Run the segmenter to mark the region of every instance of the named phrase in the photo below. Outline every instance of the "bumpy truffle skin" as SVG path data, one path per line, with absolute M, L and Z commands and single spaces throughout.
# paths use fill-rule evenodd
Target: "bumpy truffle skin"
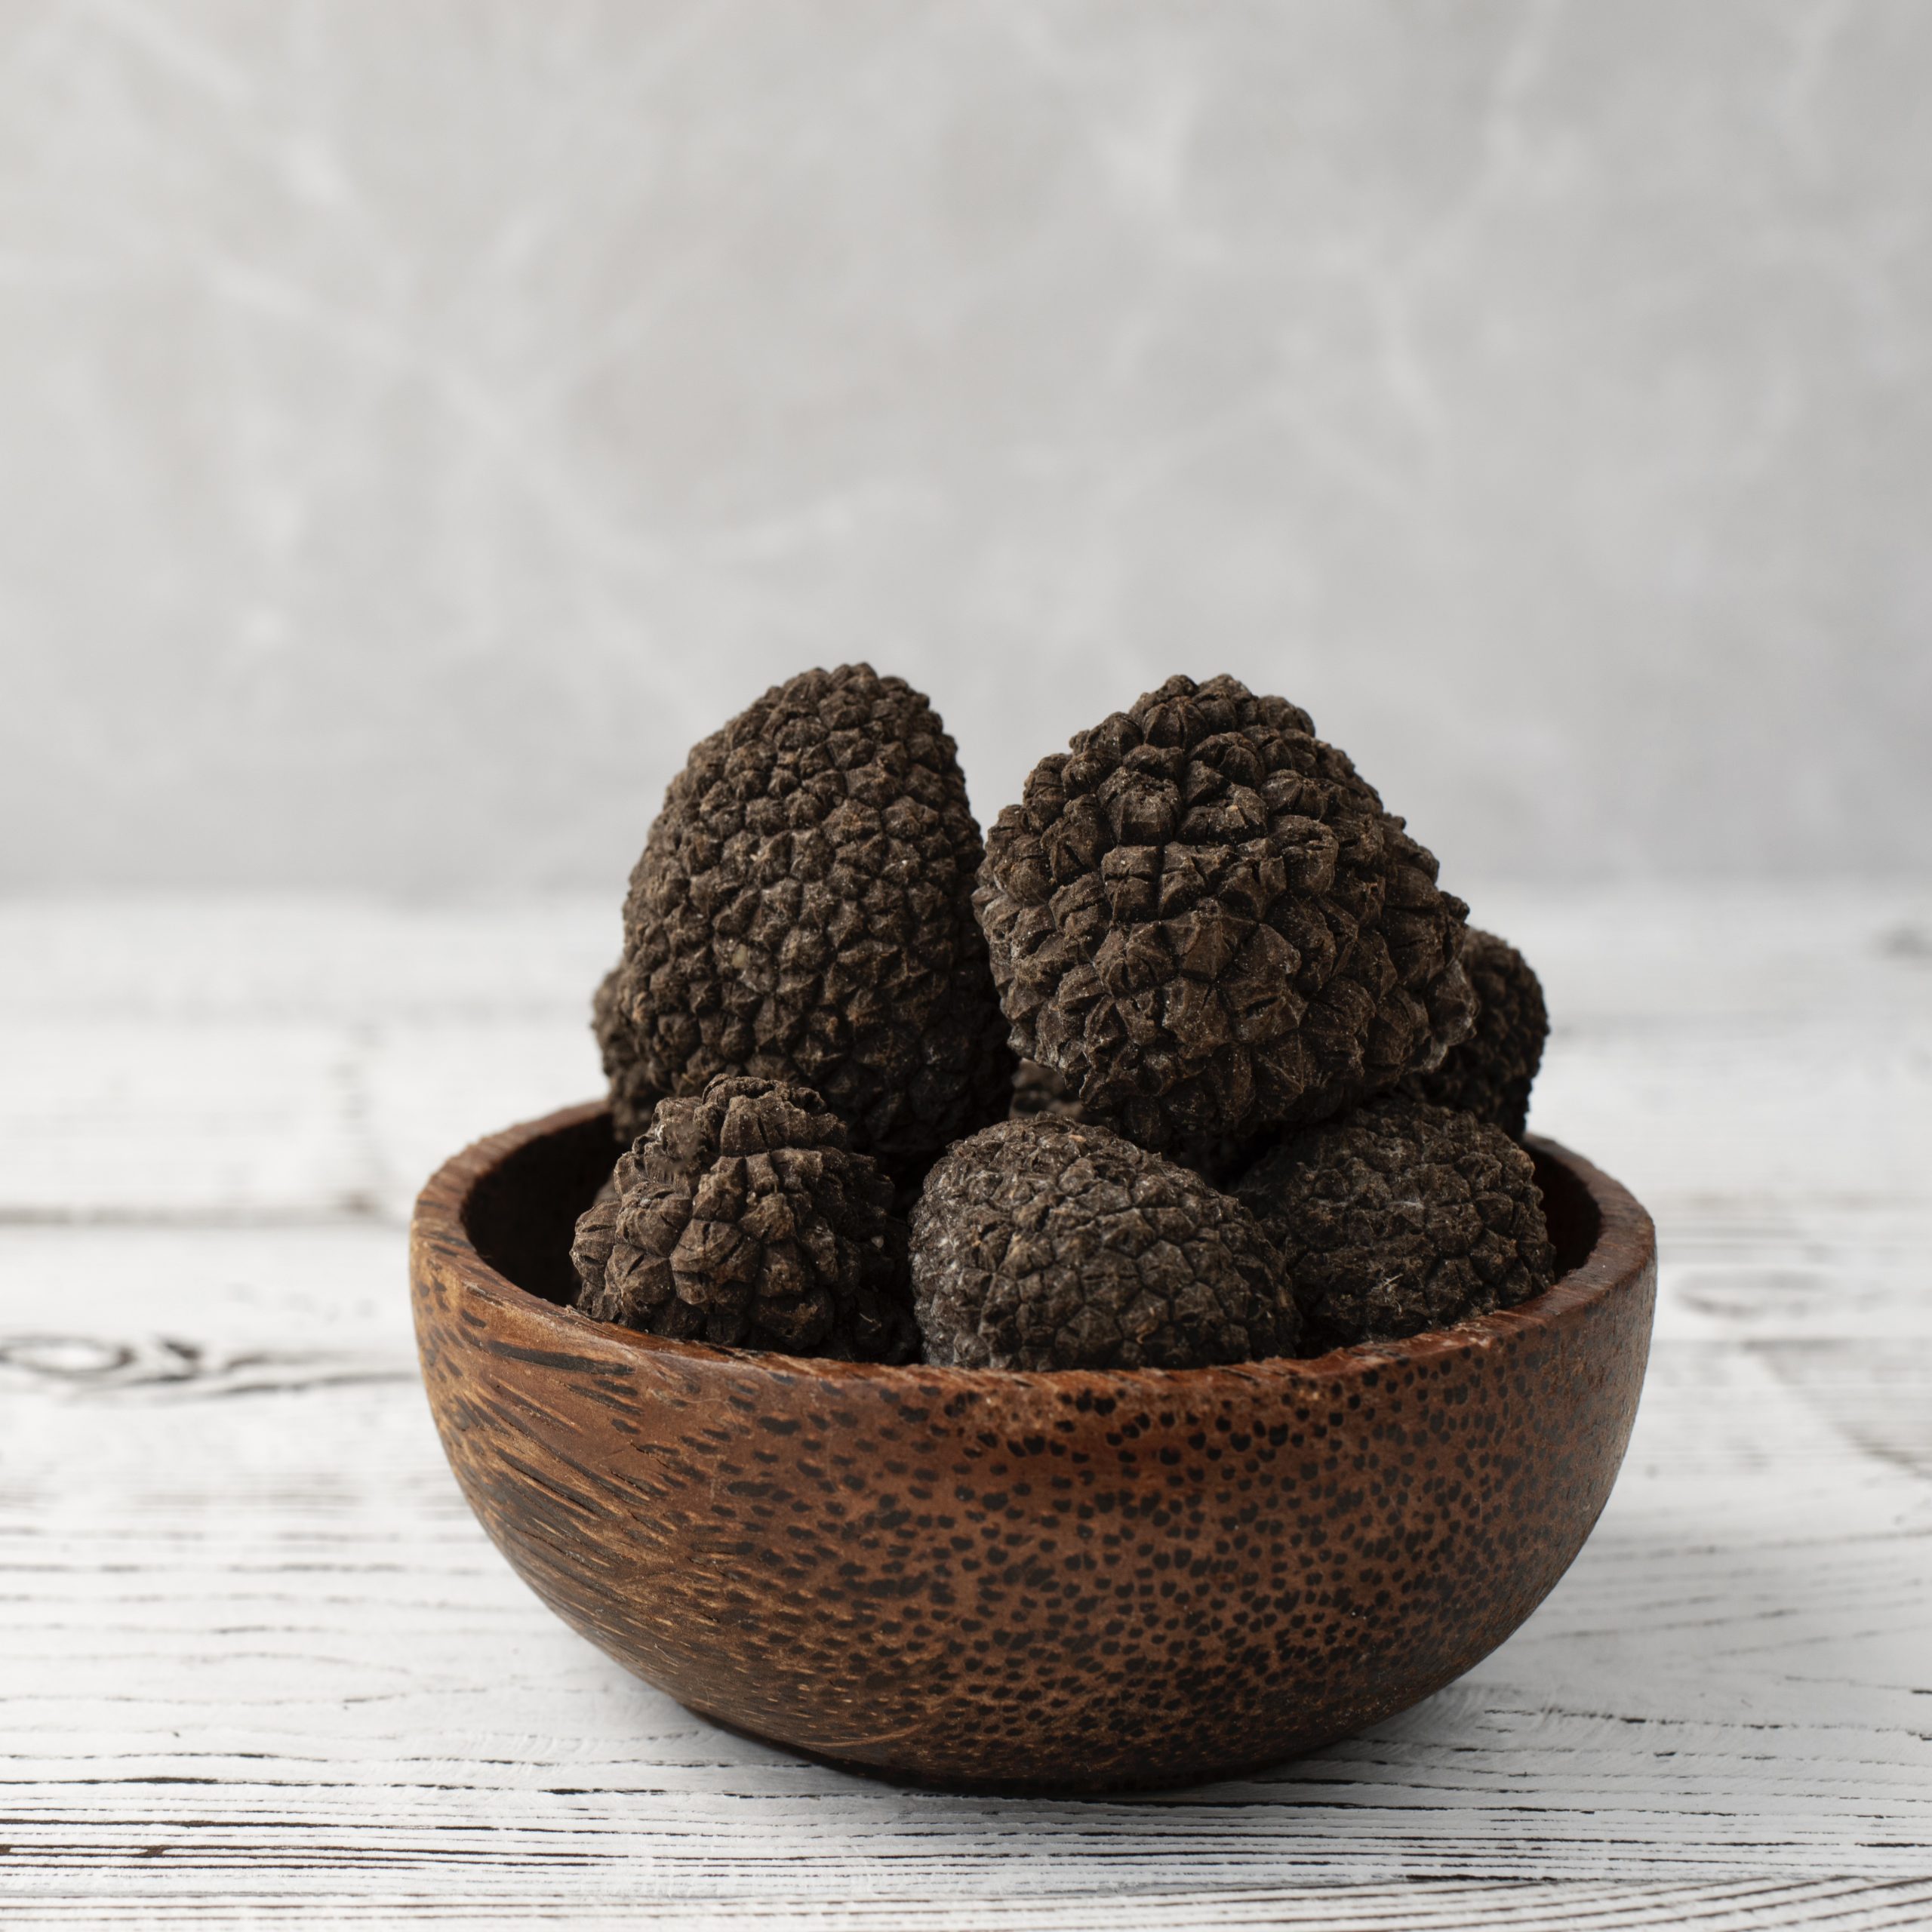
M 847 1128 L 811 1091 L 754 1078 L 722 1077 L 697 1099 L 667 1099 L 657 1105 L 651 1127 L 617 1162 L 611 1186 L 579 1220 L 571 1257 L 582 1284 L 576 1306 L 595 1318 L 678 1339 L 848 1359 L 904 1362 L 916 1353 L 916 1338 L 905 1279 L 905 1225 L 888 1213 L 892 1186 L 876 1161 L 851 1150 Z
M 1191 1137 L 1237 1137 L 1320 1118 L 1436 1063 L 1471 1028 L 1472 1000 L 1458 956 L 1467 907 L 1436 884 L 1437 863 L 1299 708 L 1221 676 L 1202 684 L 1177 676 L 1041 761 L 990 834 L 977 899 L 1015 1051 L 1065 1073 L 1083 1106 L 1148 1147 L 1165 1149 Z
M 1412 1334 L 1522 1302 L 1551 1285 L 1554 1260 L 1530 1156 L 1498 1128 L 1469 1114 L 1395 1095 L 1295 1135 L 1263 1156 L 1235 1189 L 1276 1247 L 1303 1318 L 1305 1352 Z
M 1272 1143 L 1272 1137 L 1239 1139 L 1226 1136 L 1182 1136 L 1174 1140 L 1164 1150 L 1168 1158 L 1192 1170 L 1218 1189 L 1224 1189 L 1228 1180 L 1251 1164 L 1263 1146 Z M 1093 1119 L 1075 1096 L 1066 1075 L 1032 1060 L 1020 1060 L 1014 1080 L 1008 1118 L 1017 1119 L 1044 1114 L 1084 1123 Z
M 1101 1128 L 1044 1114 L 1001 1123 L 955 1146 L 934 1166 L 912 1218 L 912 1267 L 915 1303 L 928 1361 L 951 1366 L 1009 1369 L 1189 1367 L 1290 1353 L 1299 1324 L 1275 1254 L 1247 1211 L 1189 1171 Z
M 952 745 L 927 700 L 904 682 L 860 665 L 804 673 L 777 688 L 697 747 L 670 788 L 632 877 L 625 909 L 625 948 L 614 983 L 594 1014 L 621 1134 L 642 1131 L 645 1096 L 697 1094 L 720 1074 L 745 1074 L 811 1085 L 851 1128 L 854 1147 L 894 1161 L 916 1160 L 1005 1112 L 1012 1063 L 971 894 L 983 850 Z
M 650 1082 L 635 1034 L 617 1001 L 621 968 L 614 968 L 599 985 L 592 1000 L 592 1025 L 609 1086 L 614 1128 L 620 1140 L 626 1146 L 648 1128 L 657 1102 L 665 1096 Z
M 1472 927 L 1468 930 L 1462 958 L 1479 1003 L 1472 1035 L 1450 1050 L 1438 1069 L 1406 1077 L 1401 1090 L 1422 1100 L 1469 1111 L 1519 1140 L 1524 1132 L 1531 1094 L 1547 1038 L 1549 1024 L 1543 991 L 1537 974 L 1517 950 L 1501 938 Z

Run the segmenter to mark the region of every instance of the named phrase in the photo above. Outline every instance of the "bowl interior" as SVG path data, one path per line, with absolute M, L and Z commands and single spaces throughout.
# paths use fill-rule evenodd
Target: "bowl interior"
M 528 1140 L 479 1177 L 463 1205 L 464 1231 L 482 1259 L 513 1285 L 546 1302 L 568 1306 L 577 1286 L 568 1254 L 577 1220 L 608 1178 L 617 1151 L 608 1113 L 600 1112 L 558 1130 Z M 1601 1217 L 1597 1205 L 1579 1177 L 1532 1143 L 1530 1146 L 1560 1278 L 1586 1259 L 1598 1239 Z
M 577 1220 L 608 1177 L 618 1152 L 608 1112 L 601 1112 L 571 1124 L 528 1138 L 478 1177 L 462 1204 L 463 1229 L 482 1260 L 515 1286 L 545 1301 L 568 1306 L 578 1287 L 569 1254 Z

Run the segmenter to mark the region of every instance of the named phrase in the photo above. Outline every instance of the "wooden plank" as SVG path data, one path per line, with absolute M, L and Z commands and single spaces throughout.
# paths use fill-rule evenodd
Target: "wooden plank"
M 511 1899 L 455 1906 L 398 1875 L 388 1892 L 367 1900 L 330 1903 L 327 1923 L 352 1925 L 424 1922 L 451 1927 L 543 1923 L 576 1927 L 746 1926 L 769 1932 L 869 1932 L 884 1927 L 913 1932 L 993 1932 L 1008 1926 L 1051 1932 L 1113 1932 L 1123 1924 L 1192 1929 L 1266 1927 L 1299 1932 L 1521 1932 L 1559 1926 L 1567 1932 L 1641 1932 L 1652 1927 L 1698 1932 L 1761 1932 L 1761 1927 L 1830 1927 L 1830 1932 L 1884 1932 L 1924 1926 L 1932 1881 L 1874 1882 L 1835 1877 L 1654 1886 L 1623 1883 L 1423 1881 L 1395 1886 L 1310 1885 L 1288 1888 L 1235 1888 L 1210 1894 L 1155 1890 L 1103 1897 L 1035 1893 L 1015 1899 L 937 1898 L 889 1894 L 829 1903 L 808 1897 L 668 1899 L 654 1896 L 641 1875 L 623 1904 L 601 1906 L 552 1894 L 525 1903 Z M 95 1891 L 69 1901 L 41 1898 L 9 1923 L 25 1927 L 285 1923 L 309 1914 L 299 1897 L 244 1918 L 222 1892 L 162 1897 L 137 1890 L 125 1902 Z M 140 1881 L 152 1885 L 155 1867 L 140 1867 Z
M 423 1178 L 450 1153 L 488 1131 L 597 1091 L 601 1080 L 594 1045 L 581 1016 L 494 1020 L 401 1019 L 377 1024 L 211 1017 L 154 1020 L 0 1019 L 0 1063 L 8 1071 L 0 1100 L 0 1221 L 160 1220 L 195 1224 L 375 1219 L 401 1226 Z
M 0 1014 L 85 1021 L 106 1014 L 171 1023 L 212 1018 L 377 1023 L 400 1018 L 503 1020 L 541 1014 L 586 1022 L 590 992 L 618 952 L 623 880 L 613 878 L 606 893 L 528 896 L 500 903 L 386 900 L 352 895 L 78 895 L 0 898 Z
M 641 1875 L 622 1904 L 601 1906 L 555 1895 L 457 1906 L 398 1875 L 388 1892 L 366 1900 L 331 1902 L 326 1922 L 350 1925 L 425 1922 L 448 1927 L 540 1923 L 577 1927 L 743 1926 L 767 1932 L 994 1932 L 1008 1926 L 1044 1932 L 1114 1932 L 1124 1924 L 1218 1932 L 1223 1928 L 1267 1927 L 1288 1932 L 1528 1932 L 1558 1926 L 1566 1932 L 1761 1932 L 1761 1927 L 1830 1927 L 1830 1932 L 1884 1932 L 1924 1927 L 1932 1900 L 1932 1881 L 1875 1882 L 1835 1877 L 1663 1885 L 1597 1882 L 1429 1881 L 1394 1886 L 1329 1885 L 1231 1889 L 1209 1894 L 1156 1890 L 1103 1896 L 1034 1894 L 1008 1900 L 891 1895 L 832 1903 L 777 1894 L 755 1899 L 657 1897 Z M 68 1901 L 41 1897 L 9 1923 L 28 1927 L 286 1923 L 309 1913 L 299 1897 L 243 1918 L 223 1892 L 164 1897 L 138 1889 L 125 1901 L 96 1890 Z M 140 1867 L 140 1882 L 152 1887 L 155 1867 Z
M 601 1076 L 588 1029 L 589 993 L 616 949 L 616 916 L 602 901 L 535 899 L 505 907 L 411 908 L 353 900 L 118 899 L 0 902 L 0 1220 L 115 1219 L 261 1222 L 373 1218 L 401 1224 L 426 1174 L 452 1151 L 497 1127 L 597 1090 Z

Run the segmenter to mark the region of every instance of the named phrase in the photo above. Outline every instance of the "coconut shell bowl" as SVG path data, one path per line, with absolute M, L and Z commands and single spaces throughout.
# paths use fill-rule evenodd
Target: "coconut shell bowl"
M 1647 1354 L 1656 1278 L 1651 1220 L 1617 1183 L 1551 1141 L 1531 1140 L 1560 1277 L 1536 1300 L 1444 1331 L 1303 1358 L 1177 1371 L 1024 1373 L 852 1364 L 663 1340 L 594 1321 L 571 1309 L 570 1234 L 614 1158 L 608 1114 L 586 1105 L 491 1137 L 451 1161 L 427 1184 L 413 1220 L 411 1271 L 422 1372 L 446 1454 L 470 1506 L 518 1573 L 561 1618 L 630 1669 L 698 1713 L 812 1755 L 883 1776 L 954 1787 L 1094 1789 L 1195 1783 L 1301 1754 L 1412 1706 L 1465 1672 L 1523 1623 L 1576 1556 L 1607 1500 L 1632 1426 Z

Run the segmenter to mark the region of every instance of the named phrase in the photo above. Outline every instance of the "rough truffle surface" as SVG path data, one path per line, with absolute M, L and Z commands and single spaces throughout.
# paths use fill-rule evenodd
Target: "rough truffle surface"
M 1303 1352 L 1415 1334 L 1523 1302 L 1552 1284 L 1554 1260 L 1530 1155 L 1498 1128 L 1466 1112 L 1392 1096 L 1297 1135 L 1262 1157 L 1235 1189 L 1276 1247 L 1303 1321 Z
M 1275 1254 L 1247 1211 L 1191 1172 L 1103 1128 L 1048 1114 L 1001 1123 L 955 1146 L 934 1166 L 912 1218 L 912 1269 L 915 1303 L 928 1361 L 943 1365 L 1008 1369 L 1184 1367 L 1259 1358 L 1292 1352 L 1299 1324 Z
M 755 1078 L 725 1077 L 712 1082 L 701 1097 L 660 1101 L 651 1128 L 617 1162 L 611 1186 L 579 1220 L 571 1257 L 582 1284 L 576 1306 L 592 1317 L 675 1338 L 841 1358 L 902 1362 L 914 1358 L 916 1340 L 904 1278 L 906 1228 L 888 1212 L 892 1186 L 876 1161 L 851 1151 L 846 1128 L 814 1092 Z
M 1537 975 L 1518 950 L 1497 936 L 1472 927 L 1467 933 L 1462 958 L 1479 1004 L 1472 1036 L 1451 1049 L 1438 1069 L 1407 1077 L 1401 1090 L 1422 1100 L 1468 1110 L 1519 1140 L 1525 1130 L 1531 1093 L 1546 1041 L 1549 1025 L 1543 993 Z
M 697 1094 L 720 1074 L 746 1074 L 811 1086 L 851 1128 L 854 1146 L 896 1161 L 924 1156 L 1005 1112 L 1012 1063 L 971 894 L 983 849 L 952 744 L 926 700 L 904 682 L 860 665 L 806 672 L 777 688 L 697 747 L 670 788 L 629 882 L 623 958 L 593 1017 L 621 1136 L 642 1131 L 645 1096 Z
M 1148 1147 L 1165 1148 L 1190 1136 L 1236 1136 L 1320 1118 L 1436 1063 L 1472 1025 L 1472 995 L 1459 959 L 1466 906 L 1436 884 L 1437 863 L 1299 708 L 1220 676 L 1201 685 L 1178 676 L 1041 761 L 991 833 L 977 899 L 1015 1051 L 1065 1073 L 1082 1105 Z
M 665 1096 L 651 1082 L 634 1032 L 618 1001 L 621 968 L 608 973 L 592 998 L 592 1025 L 609 1087 L 614 1126 L 620 1139 L 627 1146 L 648 1128 L 657 1102 Z

